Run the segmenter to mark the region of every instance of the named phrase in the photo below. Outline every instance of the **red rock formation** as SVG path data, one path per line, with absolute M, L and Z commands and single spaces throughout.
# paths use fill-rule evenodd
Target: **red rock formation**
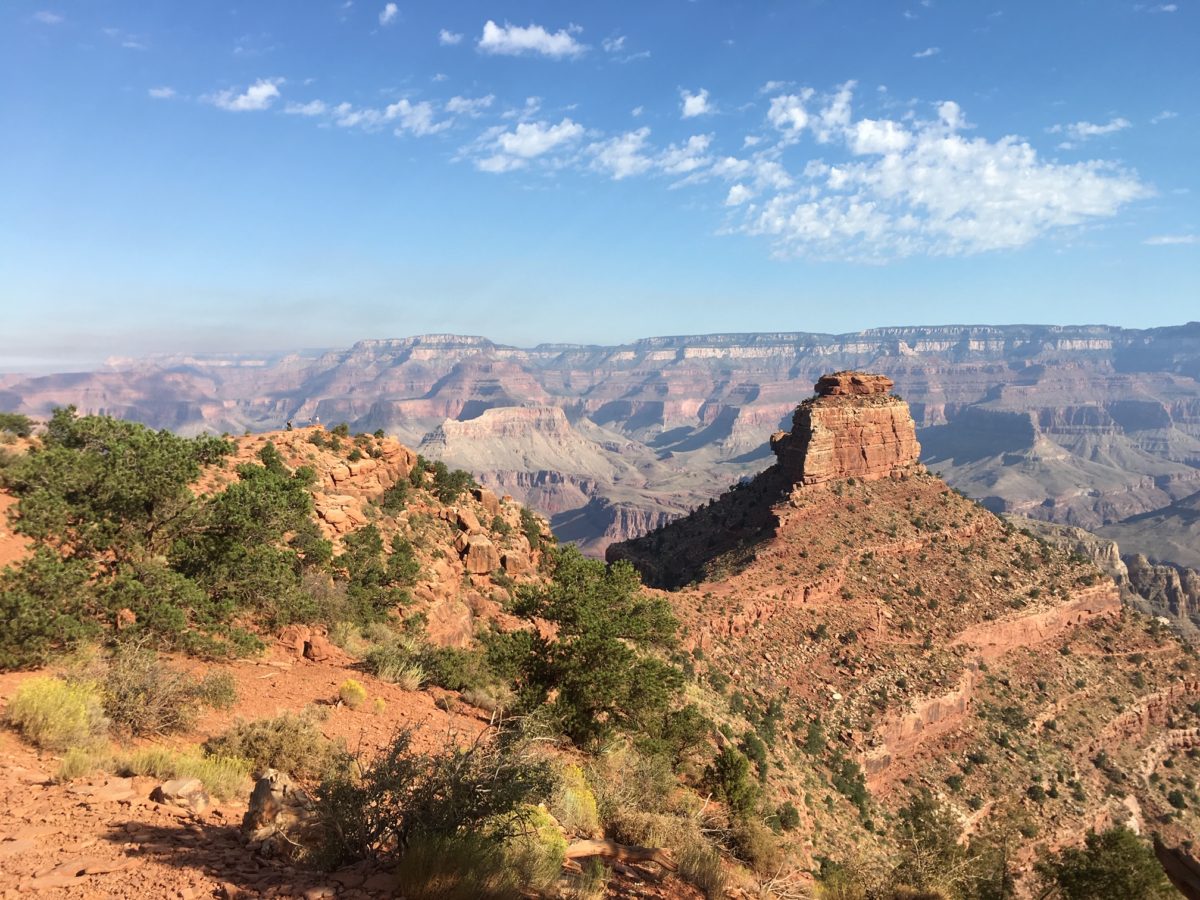
M 795 411 L 792 432 L 773 435 L 771 444 L 783 468 L 794 483 L 808 485 L 853 477 L 871 481 L 899 474 L 916 466 L 921 451 L 907 404 L 889 393 L 894 383 L 884 376 L 859 372 L 839 372 L 822 376 L 816 384 L 817 397 L 804 401 Z

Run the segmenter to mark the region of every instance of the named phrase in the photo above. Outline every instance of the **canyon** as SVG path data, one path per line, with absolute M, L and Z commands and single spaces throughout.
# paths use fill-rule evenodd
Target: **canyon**
M 470 470 L 488 487 L 528 503 L 549 517 L 556 533 L 592 554 L 678 517 L 730 486 L 761 471 L 772 459 L 768 435 L 786 427 L 817 376 L 838 369 L 868 369 L 891 380 L 910 408 L 925 464 L 990 509 L 1083 528 L 1117 539 L 1124 554 L 1143 553 L 1150 561 L 1199 568 L 1196 508 L 1200 501 L 1200 321 L 1174 327 L 1140 330 L 1101 326 L 958 326 L 882 328 L 842 335 L 791 332 L 646 338 L 619 346 L 542 345 L 520 349 L 476 337 L 441 335 L 360 342 L 346 350 L 249 356 L 177 356 L 113 360 L 97 371 L 47 375 L 0 374 L 0 408 L 43 417 L 56 405 L 75 404 L 81 412 L 113 414 L 184 433 L 266 431 L 294 424 L 347 422 L 356 432 L 382 429 L 425 455 Z

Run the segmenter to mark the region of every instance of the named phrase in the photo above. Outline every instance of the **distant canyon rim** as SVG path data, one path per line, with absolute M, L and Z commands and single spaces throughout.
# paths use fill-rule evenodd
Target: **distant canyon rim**
M 114 361 L 92 372 L 43 375 L 0 374 L 0 409 L 45 417 L 54 406 L 73 404 L 83 413 L 106 413 L 187 434 L 256 431 L 344 420 L 354 432 L 382 429 L 429 456 L 468 470 L 485 485 L 544 512 L 560 539 L 577 542 L 589 554 L 659 527 L 765 468 L 772 461 L 770 434 L 789 427 L 794 412 L 822 374 L 851 368 L 885 375 L 911 408 L 925 465 L 992 510 L 1085 529 L 1119 541 L 1122 554 L 1140 553 L 1152 562 L 1200 568 L 1200 321 L 1143 330 L 1103 326 L 958 326 L 882 328 L 842 335 L 784 332 L 646 338 L 619 346 L 543 344 L 525 350 L 472 336 L 436 335 L 360 342 L 345 350 L 267 355 L 164 356 Z

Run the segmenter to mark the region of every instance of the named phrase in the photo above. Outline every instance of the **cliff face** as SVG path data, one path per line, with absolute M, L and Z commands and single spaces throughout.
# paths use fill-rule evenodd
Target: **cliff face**
M 906 404 L 889 394 L 894 382 L 883 376 L 852 372 L 841 372 L 821 377 L 815 386 L 817 396 L 801 403 L 794 414 L 792 432 L 773 435 L 771 445 L 787 478 L 793 483 L 809 485 L 852 477 L 871 481 L 897 474 L 916 465 L 920 452 L 913 421 Z

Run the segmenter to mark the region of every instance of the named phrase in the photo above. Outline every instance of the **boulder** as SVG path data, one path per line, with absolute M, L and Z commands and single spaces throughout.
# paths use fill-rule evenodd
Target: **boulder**
M 532 572 L 533 566 L 528 554 L 517 551 L 509 550 L 502 555 L 501 562 L 505 573 L 511 576 L 519 576 L 526 575 Z
M 500 501 L 496 494 L 488 488 L 479 487 L 472 490 L 474 497 L 483 507 L 487 514 L 493 517 L 501 514 L 501 506 Z
M 463 558 L 467 573 L 475 575 L 484 575 L 495 571 L 500 565 L 500 555 L 496 548 L 486 536 L 481 534 L 470 536 Z
M 480 533 L 483 529 L 475 514 L 472 510 L 465 508 L 456 509 L 456 523 L 458 527 L 469 535 Z
M 320 824 L 313 800 L 286 774 L 269 768 L 256 783 L 250 797 L 248 808 L 243 818 L 241 829 L 247 840 L 258 845 L 260 852 L 266 855 L 288 856 L 299 849 L 318 847 L 320 838 Z
M 197 814 L 201 814 L 211 806 L 211 801 L 200 780 L 193 778 L 170 780 L 158 786 L 151 792 L 150 799 L 158 803 L 190 809 Z

